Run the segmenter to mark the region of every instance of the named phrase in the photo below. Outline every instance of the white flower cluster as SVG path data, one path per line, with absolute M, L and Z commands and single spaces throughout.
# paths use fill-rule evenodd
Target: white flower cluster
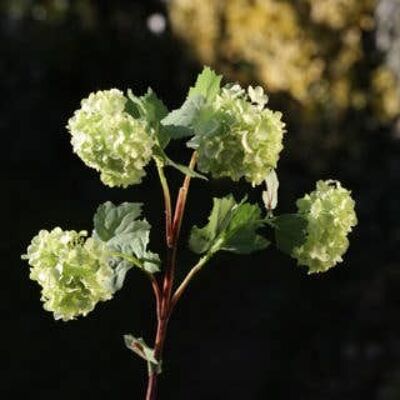
M 298 260 L 298 264 L 309 267 L 309 273 L 324 272 L 331 268 L 342 261 L 342 256 L 347 250 L 349 243 L 347 236 L 352 229 L 357 223 L 357 217 L 354 209 L 355 203 L 351 196 L 351 192 L 342 187 L 338 181 L 327 180 L 329 181 L 317 181 L 316 190 L 297 201 L 298 211 L 300 215 L 304 216 L 307 221 L 307 235 L 305 243 L 299 247 L 295 247 L 292 255 Z
M 31 267 L 30 278 L 42 285 L 42 295 L 41 299 L 44 303 L 44 309 L 54 313 L 54 318 L 66 321 L 73 319 L 80 315 L 86 316 L 99 301 L 105 301 L 111 299 L 114 291 L 111 283 L 114 275 L 113 271 L 108 264 L 107 250 L 102 242 L 90 238 L 85 241 L 86 232 L 64 231 L 58 227 L 50 231 L 42 230 L 33 239 L 27 250 L 27 254 L 21 257 L 27 259 Z
M 262 183 L 272 168 L 276 168 L 280 152 L 283 147 L 282 143 L 285 125 L 281 120 L 281 113 L 272 111 L 265 107 L 268 99 L 261 87 L 249 87 L 247 92 L 238 85 L 224 87 L 212 103 L 204 116 L 205 129 L 201 126 L 197 126 L 198 135 L 196 139 L 198 146 L 198 167 L 200 171 L 211 174 L 214 178 L 228 177 L 235 181 L 243 177 L 254 186 Z
M 82 100 L 81 107 L 68 122 L 67 127 L 72 136 L 71 142 L 74 150 L 85 163 L 101 173 L 101 180 L 108 186 L 119 186 L 126 187 L 130 185 L 140 183 L 145 173 L 144 168 L 151 159 L 154 142 L 145 121 L 133 118 L 125 109 L 127 99 L 120 90 L 113 89 L 89 94 L 88 98 Z

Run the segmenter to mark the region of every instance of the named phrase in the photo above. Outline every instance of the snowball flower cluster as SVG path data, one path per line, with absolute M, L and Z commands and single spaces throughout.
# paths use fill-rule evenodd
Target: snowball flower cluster
M 214 178 L 228 177 L 236 181 L 243 177 L 254 186 L 261 184 L 270 171 L 277 166 L 279 154 L 283 147 L 282 142 L 285 124 L 281 120 L 281 113 L 272 111 L 264 106 L 269 101 L 261 87 L 254 88 L 250 86 L 247 92 L 238 85 L 224 87 L 212 103 L 204 116 L 205 126 L 197 126 L 198 134 L 196 138 L 198 157 L 198 167 L 200 171 L 211 174 Z
M 316 190 L 297 201 L 298 213 L 307 219 L 307 234 L 305 243 L 299 247 L 295 247 L 292 254 L 297 260 L 299 265 L 307 266 L 310 273 L 324 272 L 336 265 L 337 263 L 342 261 L 342 256 L 346 251 L 349 245 L 347 235 L 357 223 L 357 218 L 354 209 L 355 203 L 351 196 L 351 192 L 342 187 L 340 183 L 336 181 L 329 180 L 327 181 L 317 181 Z
M 107 262 L 108 258 L 105 246 L 102 242 L 90 238 L 85 241 L 86 232 L 64 231 L 58 227 L 51 231 L 41 230 L 33 239 L 27 250 L 27 254 L 23 255 L 22 259 L 27 259 L 31 266 L 30 275 L 31 279 L 38 282 L 42 287 L 42 295 L 41 299 L 44 303 L 44 309 L 54 313 L 55 319 L 70 320 L 80 315 L 86 316 L 92 310 L 99 301 L 111 300 L 113 293 L 112 285 L 113 271 Z
M 133 118 L 125 109 L 127 99 L 120 90 L 112 89 L 89 94 L 88 98 L 82 100 L 80 109 L 75 112 L 73 117 L 69 119 L 67 127 L 72 136 L 71 142 L 75 153 L 89 166 L 100 172 L 103 183 L 111 187 L 116 186 L 126 187 L 130 185 L 140 183 L 145 173 L 144 168 L 152 158 L 152 149 L 154 142 L 145 121 Z

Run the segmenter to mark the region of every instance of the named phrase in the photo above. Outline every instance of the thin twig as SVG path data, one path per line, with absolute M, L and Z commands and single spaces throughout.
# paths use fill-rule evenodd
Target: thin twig
M 151 282 L 152 287 L 154 294 L 156 302 L 156 310 L 157 320 L 161 319 L 160 318 L 161 308 L 161 293 L 159 285 L 156 278 L 151 274 L 149 272 L 148 276 Z
M 174 293 L 171 300 L 170 311 L 171 312 L 179 300 L 186 289 L 190 282 L 193 278 L 202 268 L 208 261 L 212 256 L 212 253 L 207 253 L 206 255 L 199 259 L 198 263 L 191 269 Z
M 156 162 L 161 185 L 163 192 L 165 208 L 165 216 L 166 238 L 167 247 L 172 248 L 172 212 L 171 199 L 169 187 L 168 182 L 165 176 L 163 167 L 160 162 Z
M 186 175 L 182 186 L 179 191 L 175 209 L 174 218 L 172 227 L 173 233 L 173 237 L 176 244 L 179 239 L 181 227 L 185 209 L 187 196 L 191 180 L 191 176 Z M 193 152 L 189 165 L 189 169 L 194 170 L 197 160 L 197 153 Z

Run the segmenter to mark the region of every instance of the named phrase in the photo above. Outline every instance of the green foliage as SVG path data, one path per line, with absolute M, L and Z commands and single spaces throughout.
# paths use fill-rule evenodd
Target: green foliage
M 145 219 L 138 219 L 141 215 L 142 203 L 123 203 L 116 207 L 112 202 L 107 202 L 99 206 L 94 218 L 94 230 L 93 235 L 106 243 L 108 248 L 114 253 L 115 257 L 113 267 L 115 271 L 115 286 L 119 289 L 122 285 L 127 271 L 134 266 L 138 267 L 149 273 L 154 273 L 159 271 L 160 260 L 158 255 L 147 250 L 151 226 Z
M 218 75 L 212 70 L 208 67 L 204 67 L 202 72 L 198 76 L 196 81 L 195 86 L 190 88 L 188 96 L 190 98 L 200 95 L 203 96 L 206 101 L 209 102 L 213 101 L 219 92 L 222 79 L 222 75 Z
M 128 93 L 128 101 L 125 109 L 135 118 L 140 118 L 144 119 L 152 130 L 152 134 L 156 135 L 157 142 L 161 148 L 165 148 L 169 144 L 170 136 L 161 124 L 160 122 L 168 113 L 168 109 L 151 88 L 149 88 L 146 94 L 140 97 L 135 96 L 129 88 Z
M 154 355 L 154 349 L 149 347 L 145 342 L 143 338 L 137 338 L 130 334 L 126 334 L 128 335 L 124 335 L 124 340 L 126 347 L 142 358 L 148 363 L 149 369 L 156 371 L 158 374 L 161 373 L 161 365 L 156 359 Z
M 150 88 L 148 88 L 147 93 L 140 97 L 135 96 L 129 88 L 128 93 L 128 98 L 132 103 L 128 102 L 128 105 L 131 104 L 131 112 L 135 118 L 141 117 L 147 121 L 149 125 L 155 128 L 159 123 L 161 119 L 165 117 L 168 113 L 168 109 L 164 104 L 157 96 L 155 92 Z
M 189 241 L 189 246 L 191 250 L 198 254 L 202 254 L 207 252 L 214 253 L 220 250 L 228 251 L 240 254 L 248 254 L 266 248 L 269 244 L 268 240 L 257 234 L 257 229 L 261 227 L 264 223 L 261 215 L 261 211 L 258 205 L 249 204 L 243 200 L 238 204 L 231 194 L 223 198 L 214 198 L 212 211 L 209 217 L 209 222 L 202 228 L 195 226 L 192 229 Z
M 198 254 L 202 254 L 208 251 L 219 236 L 225 229 L 229 223 L 231 217 L 232 211 L 236 204 L 235 199 L 231 195 L 220 199 L 216 198 L 213 199 L 213 207 L 210 215 L 208 224 L 201 228 L 194 226 L 190 235 L 189 244 L 191 250 Z
M 196 122 L 201 114 L 206 104 L 212 102 L 220 91 L 220 87 L 222 76 L 217 74 L 208 67 L 205 67 L 202 72 L 198 76 L 194 87 L 190 88 L 187 98 L 180 108 L 171 112 L 170 114 L 161 121 L 163 125 L 172 138 L 176 139 L 193 136 L 196 132 L 195 131 Z
M 99 206 L 94 217 L 94 231 L 98 238 L 106 242 L 118 234 L 128 233 L 134 229 L 138 222 L 137 219 L 142 213 L 142 203 L 123 203 L 116 207 L 112 202 L 109 201 Z
M 162 123 L 171 138 L 176 139 L 193 136 L 195 134 L 194 127 L 195 122 L 201 110 L 205 103 L 205 96 L 197 94 L 190 97 L 188 97 L 180 108 L 169 113 L 162 121 Z

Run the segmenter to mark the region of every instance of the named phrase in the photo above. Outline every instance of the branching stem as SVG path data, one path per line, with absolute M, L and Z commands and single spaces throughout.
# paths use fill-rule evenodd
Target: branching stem
M 154 346 L 154 356 L 158 362 L 161 362 L 163 348 L 166 336 L 167 328 L 172 309 L 172 294 L 176 264 L 177 254 L 180 232 L 190 185 L 191 177 L 186 175 L 183 183 L 179 191 L 175 207 L 173 219 L 172 218 L 171 198 L 168 183 L 163 171 L 163 166 L 157 163 L 157 167 L 164 196 L 165 210 L 167 256 L 167 260 L 162 289 L 158 291 L 162 296 L 157 300 L 157 329 Z M 148 383 L 146 395 L 146 400 L 155 400 L 157 387 L 157 371 L 149 369 Z M 194 170 L 197 158 L 196 152 L 194 152 L 189 163 L 189 169 Z M 153 288 L 156 294 L 155 285 L 159 290 L 160 288 L 154 277 Z
M 198 263 L 191 269 L 182 282 L 176 290 L 171 300 L 170 312 L 171 314 L 176 304 L 179 300 L 189 284 L 192 279 L 202 268 L 208 261 L 212 256 L 212 253 L 207 253 L 206 255 L 199 259 Z

